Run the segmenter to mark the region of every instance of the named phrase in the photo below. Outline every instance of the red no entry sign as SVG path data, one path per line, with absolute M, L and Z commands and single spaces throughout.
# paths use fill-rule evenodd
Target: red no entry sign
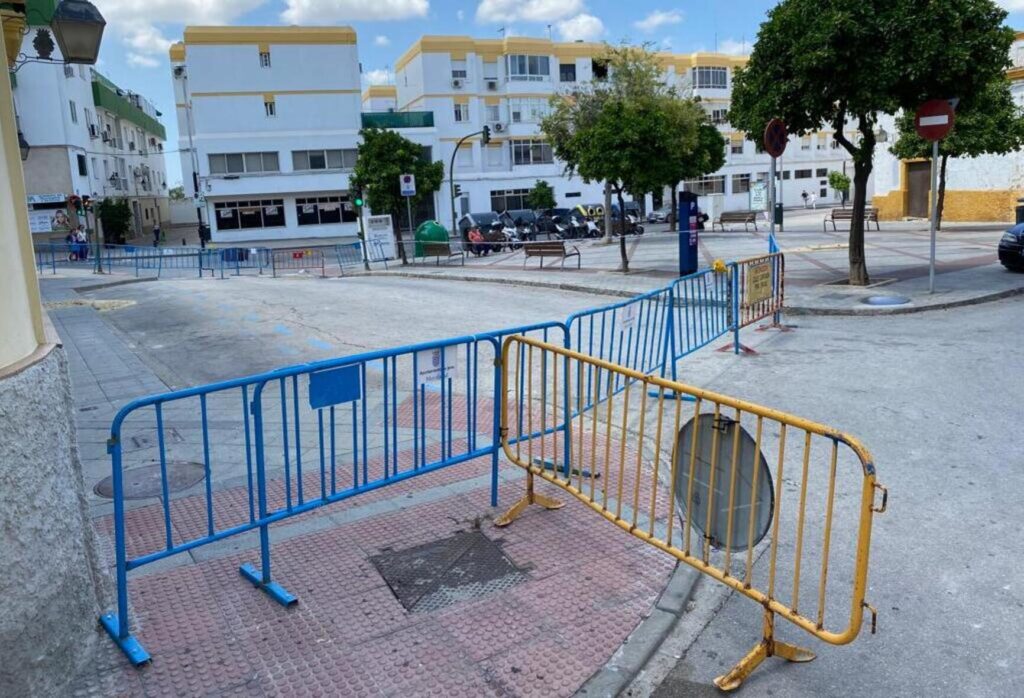
M 925 140 L 934 141 L 940 140 L 948 134 L 954 123 L 954 110 L 948 100 L 936 99 L 927 101 L 918 108 L 915 118 L 915 129 L 919 136 Z
M 774 117 L 767 125 L 765 131 L 763 141 L 766 152 L 773 157 L 780 157 L 785 150 L 788 142 L 788 132 L 783 120 Z

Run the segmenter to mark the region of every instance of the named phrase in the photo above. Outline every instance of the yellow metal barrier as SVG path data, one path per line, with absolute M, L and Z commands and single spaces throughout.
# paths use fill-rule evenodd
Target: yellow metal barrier
M 502 447 L 507 458 L 527 471 L 527 494 L 495 523 L 507 526 L 534 503 L 553 510 L 563 504 L 535 491 L 535 477 L 553 483 L 626 531 L 760 604 L 764 608 L 763 639 L 729 672 L 714 681 L 724 691 L 735 689 L 768 656 L 799 662 L 814 659 L 813 652 L 775 639 L 774 622 L 778 615 L 831 645 L 849 644 L 859 633 L 865 608 L 871 613 L 874 633 L 876 612 L 865 600 L 873 514 L 884 511 L 888 493 L 877 482 L 870 454 L 855 438 L 831 428 L 775 410 L 639 372 L 526 337 L 509 336 L 503 346 Z M 850 611 L 843 627 L 831 628 L 825 623 L 846 609 Z M 813 611 L 805 610 L 807 597 L 818 598 Z M 841 562 L 830 580 L 828 572 L 837 559 Z M 882 493 L 881 505 L 875 507 L 876 489 Z

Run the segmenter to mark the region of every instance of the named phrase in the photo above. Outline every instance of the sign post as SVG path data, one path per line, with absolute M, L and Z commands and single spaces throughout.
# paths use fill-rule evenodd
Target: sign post
M 400 192 L 402 196 L 406 198 L 408 222 L 410 232 L 410 236 L 414 236 L 412 212 L 411 211 L 411 198 L 416 195 L 416 187 L 415 176 L 412 174 L 402 174 L 400 177 Z M 405 260 L 404 249 L 402 251 L 402 259 Z
M 953 126 L 955 115 L 953 106 L 948 100 L 936 99 L 927 101 L 918 108 L 915 117 L 915 128 L 918 135 L 925 140 L 932 141 L 930 233 L 929 293 L 934 293 L 934 285 L 936 254 L 936 236 L 938 213 L 938 173 L 939 141 L 947 135 Z
M 775 236 L 776 186 L 777 158 L 781 156 L 785 150 L 788 143 L 788 131 L 782 119 L 774 118 L 767 124 L 763 139 L 765 151 L 771 156 L 769 179 L 769 252 L 774 253 L 780 251 Z

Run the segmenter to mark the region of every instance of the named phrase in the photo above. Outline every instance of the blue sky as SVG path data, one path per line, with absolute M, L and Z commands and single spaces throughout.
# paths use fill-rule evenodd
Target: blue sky
M 346 24 L 356 28 L 365 82 L 385 82 L 395 59 L 422 34 L 465 34 L 477 37 L 499 37 L 502 26 L 508 35 L 551 37 L 557 40 L 592 40 L 650 42 L 657 48 L 677 52 L 716 50 L 732 53 L 747 52 L 768 9 L 776 4 L 776 0 L 688 0 L 681 2 L 602 0 L 93 0 L 108 21 L 98 68 L 120 86 L 138 92 L 157 104 L 168 132 L 167 151 L 176 151 L 177 134 L 167 52 L 169 43 L 180 38 L 185 24 L 312 25 Z M 1007 22 L 1017 28 L 1024 28 L 1024 0 L 996 0 L 1012 12 Z M 177 183 L 182 179 L 176 152 L 167 156 L 168 182 Z

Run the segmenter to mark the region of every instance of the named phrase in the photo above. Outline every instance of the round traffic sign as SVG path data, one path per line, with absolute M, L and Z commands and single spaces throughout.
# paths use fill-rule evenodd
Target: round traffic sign
M 765 150 L 771 157 L 780 157 L 785 150 L 788 142 L 788 132 L 783 120 L 774 117 L 767 125 L 763 138 Z
M 919 136 L 925 140 L 934 141 L 944 138 L 949 132 L 953 126 L 955 117 L 954 109 L 948 100 L 934 99 L 926 102 L 917 109 L 915 117 L 915 129 Z

